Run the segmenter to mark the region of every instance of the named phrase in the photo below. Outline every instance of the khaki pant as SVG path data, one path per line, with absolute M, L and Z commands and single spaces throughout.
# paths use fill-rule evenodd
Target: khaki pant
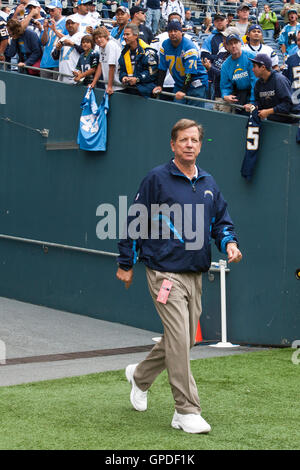
M 135 369 L 134 378 L 137 385 L 141 390 L 146 391 L 152 384 L 157 376 L 166 368 L 177 411 L 182 414 L 197 413 L 201 412 L 200 404 L 197 387 L 190 368 L 190 348 L 194 345 L 196 332 L 201 310 L 202 278 L 200 273 L 167 273 L 156 271 L 146 268 L 149 290 L 164 327 L 164 333 L 160 342 L 155 345 L 147 357 Z M 165 305 L 156 301 L 159 290 L 164 279 L 171 278 L 173 285 L 169 297 Z

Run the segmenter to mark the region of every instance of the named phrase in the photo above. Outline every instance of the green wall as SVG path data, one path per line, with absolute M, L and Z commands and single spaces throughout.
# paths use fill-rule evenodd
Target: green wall
M 87 152 L 76 149 L 48 151 L 50 145 L 59 146 L 66 142 L 76 142 L 80 112 L 80 103 L 86 89 L 8 72 L 0 72 L 0 91 L 6 84 L 6 104 L 0 104 L 0 115 L 30 127 L 50 130 L 48 140 L 37 132 L 0 119 L 1 156 L 0 161 L 0 233 L 104 251 L 118 252 L 115 240 L 100 241 L 96 235 L 96 209 L 102 203 L 118 204 L 119 195 L 127 195 L 130 202 L 141 180 L 151 168 L 171 158 L 169 143 L 171 126 L 182 117 L 195 119 L 204 125 L 205 137 L 198 163 L 214 175 L 228 203 L 231 215 L 235 223 L 244 257 L 242 264 L 230 266 L 227 282 L 228 339 L 233 342 L 256 344 L 288 344 L 300 337 L 300 283 L 295 276 L 295 270 L 300 267 L 298 240 L 300 228 L 298 184 L 300 165 L 299 146 L 295 143 L 296 127 L 268 122 L 263 123 L 259 159 L 253 181 L 249 184 L 239 175 L 245 149 L 246 118 L 159 101 L 115 94 L 111 97 L 108 121 L 108 148 L 106 152 Z M 146 288 L 144 269 L 141 265 L 136 266 L 134 283 L 128 291 L 115 279 L 116 263 L 115 258 L 52 248 L 45 250 L 39 246 L 0 239 L 0 295 L 160 332 L 161 326 Z M 202 332 L 205 339 L 220 339 L 220 307 L 219 274 L 212 283 L 204 275 L 203 313 L 201 318 Z M 213 261 L 225 258 L 214 247 Z M 96 89 L 99 104 L 103 93 Z

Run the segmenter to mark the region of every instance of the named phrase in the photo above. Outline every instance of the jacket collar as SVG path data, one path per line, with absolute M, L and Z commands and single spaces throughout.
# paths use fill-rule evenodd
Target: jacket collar
M 181 176 L 187 178 L 187 176 L 183 173 L 180 170 L 173 161 L 173 158 L 172 158 L 169 163 L 169 170 L 172 175 L 177 176 Z M 201 178 L 205 176 L 209 176 L 210 175 L 196 164 L 195 165 L 197 169 L 198 173 L 197 179 Z

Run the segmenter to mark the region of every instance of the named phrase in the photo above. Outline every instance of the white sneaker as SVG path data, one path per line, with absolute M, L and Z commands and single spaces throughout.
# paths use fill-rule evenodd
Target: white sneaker
M 202 418 L 200 414 L 179 414 L 176 409 L 172 421 L 171 426 L 176 429 L 181 429 L 188 433 L 207 433 L 211 431 L 211 426 Z
M 147 409 L 147 392 L 148 391 L 144 392 L 138 388 L 135 382 L 133 377 L 135 369 L 136 368 L 138 364 L 131 364 L 126 367 L 125 372 L 126 377 L 129 383 L 131 383 L 132 387 L 130 395 L 130 399 L 131 403 L 136 410 L 139 411 L 146 411 Z

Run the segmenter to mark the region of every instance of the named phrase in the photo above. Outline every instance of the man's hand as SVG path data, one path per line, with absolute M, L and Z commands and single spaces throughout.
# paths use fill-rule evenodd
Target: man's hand
M 133 269 L 131 269 L 128 271 L 126 271 L 122 269 L 119 267 L 116 274 L 117 279 L 118 279 L 125 283 L 125 287 L 127 290 L 130 286 L 132 282 L 133 278 Z
M 74 45 L 74 43 L 69 39 L 65 39 L 63 42 L 64 45 L 66 46 L 73 47 Z
M 203 60 L 202 58 L 202 63 L 204 67 L 205 67 L 207 71 L 209 71 L 211 67 L 211 61 L 209 59 L 205 58 Z
M 263 109 L 259 111 L 258 110 L 258 114 L 260 118 L 261 119 L 266 119 L 269 115 L 274 114 L 274 109 L 272 108 L 268 108 L 270 109 Z
M 181 100 L 185 98 L 186 94 L 185 93 L 181 91 L 177 91 L 175 95 L 175 99 L 177 100 Z
M 235 243 L 231 243 L 229 242 L 226 247 L 226 249 L 228 257 L 228 263 L 233 262 L 238 263 L 242 258 L 242 254 Z
M 157 95 L 161 93 L 162 91 L 162 87 L 158 86 L 157 86 L 152 90 L 152 94 L 155 95 Z
M 234 95 L 227 95 L 223 97 L 224 101 L 231 103 L 235 103 L 239 101 L 238 100 L 236 96 Z
M 137 78 L 135 77 L 128 77 L 128 82 L 130 86 L 135 86 L 137 82 Z

